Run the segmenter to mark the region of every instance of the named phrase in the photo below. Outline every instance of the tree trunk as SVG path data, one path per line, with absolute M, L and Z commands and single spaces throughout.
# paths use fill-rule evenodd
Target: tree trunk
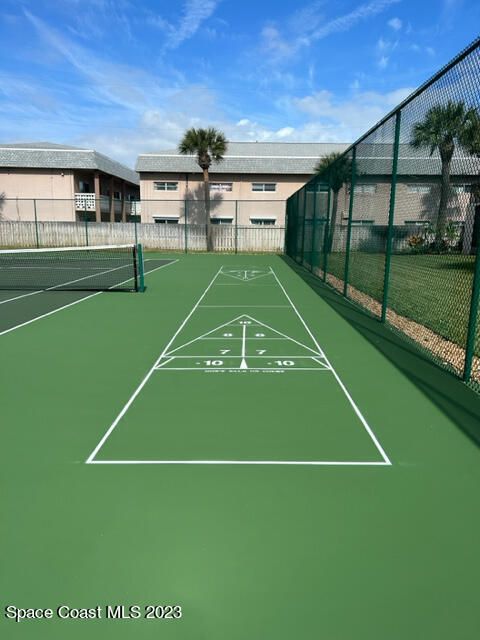
M 327 251 L 329 254 L 332 250 L 335 231 L 336 219 L 337 215 L 338 203 L 338 197 L 339 191 L 333 191 L 332 210 L 330 221 L 329 230 L 329 235 L 327 245 Z
M 213 251 L 213 246 L 211 229 L 210 212 L 210 201 L 209 178 L 209 173 L 208 168 L 203 168 L 204 190 L 205 209 L 206 221 L 206 235 L 207 251 Z
M 440 201 L 439 205 L 436 228 L 435 239 L 435 247 L 437 251 L 441 250 L 445 233 L 450 192 L 450 178 L 451 160 L 442 160 L 441 187 Z

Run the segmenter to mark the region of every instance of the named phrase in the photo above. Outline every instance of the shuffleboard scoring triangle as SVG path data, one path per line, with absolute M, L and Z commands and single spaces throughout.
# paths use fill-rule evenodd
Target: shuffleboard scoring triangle
M 163 359 L 175 357 L 180 357 L 186 353 L 193 353 L 200 342 L 204 344 L 223 339 L 227 342 L 236 341 L 250 344 L 254 342 L 258 344 L 264 341 L 277 341 L 283 345 L 286 351 L 299 357 L 309 357 L 324 358 L 323 352 L 313 347 L 309 347 L 302 342 L 270 326 L 247 314 L 242 314 L 176 347 L 171 348 L 163 355 Z
M 227 268 L 223 267 L 220 273 L 223 275 L 239 280 L 243 282 L 247 282 L 263 277 L 268 276 L 272 274 L 271 268 L 258 268 L 254 267 L 240 268 Z

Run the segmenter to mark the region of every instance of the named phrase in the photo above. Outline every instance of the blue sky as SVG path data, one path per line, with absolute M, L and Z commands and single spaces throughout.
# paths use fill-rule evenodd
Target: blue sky
M 297 0 L 241 0 L 168 0 L 1 0 L 0 11 L 0 142 L 46 140 L 94 148 L 132 166 L 138 153 L 175 147 L 186 127 L 212 125 L 221 128 L 230 140 L 313 141 L 352 142 L 477 36 L 480 19 L 479 0 L 350 0 L 304 2 Z

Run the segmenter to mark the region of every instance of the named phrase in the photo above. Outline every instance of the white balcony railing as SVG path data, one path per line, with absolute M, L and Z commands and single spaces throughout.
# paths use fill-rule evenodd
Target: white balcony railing
M 95 193 L 75 193 L 75 207 L 77 211 L 87 211 L 94 212 L 96 208 L 95 205 Z
M 130 208 L 130 215 L 141 215 L 141 202 L 139 201 L 131 201 L 129 202 Z

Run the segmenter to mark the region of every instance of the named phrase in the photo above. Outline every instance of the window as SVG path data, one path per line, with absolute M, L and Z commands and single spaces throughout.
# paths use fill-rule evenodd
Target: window
M 178 191 L 178 182 L 165 182 L 161 181 L 163 182 L 154 182 L 154 190 L 163 191 Z
M 234 217 L 213 217 L 215 218 L 210 218 L 211 224 L 220 225 L 228 225 L 232 224 L 233 218 Z
M 276 183 L 252 183 L 252 191 L 255 192 L 275 192 L 276 190 Z
M 375 184 L 361 184 L 361 183 L 355 185 L 355 192 L 354 190 L 355 195 L 363 195 L 361 194 L 370 195 L 375 194 L 377 189 L 377 185 Z
M 153 216 L 154 218 L 155 223 L 160 224 L 178 224 L 179 221 L 177 217 L 165 216 Z
M 260 217 L 250 217 L 250 222 L 252 225 L 267 226 L 271 226 L 276 224 L 276 218 Z
M 431 185 L 419 184 L 409 184 L 408 183 L 407 188 L 408 193 L 429 194 L 431 190 Z
M 120 191 L 114 191 L 114 199 L 118 199 L 119 200 L 121 199 L 121 195 Z
M 473 189 L 471 184 L 464 184 L 460 185 L 453 185 L 453 191 L 458 194 L 465 193 L 472 193 Z
M 211 184 L 210 182 L 210 191 L 215 192 L 232 192 L 233 183 L 229 182 L 223 183 L 216 182 L 212 182 Z
M 90 193 L 90 185 L 88 182 L 81 180 L 79 180 L 79 192 L 82 193 Z
M 421 220 L 407 220 L 403 222 L 405 225 L 423 227 L 427 226 L 431 224 L 429 221 Z
M 371 220 L 362 220 L 356 219 L 358 220 L 352 219 L 352 226 L 364 226 L 373 225 L 375 221 Z

